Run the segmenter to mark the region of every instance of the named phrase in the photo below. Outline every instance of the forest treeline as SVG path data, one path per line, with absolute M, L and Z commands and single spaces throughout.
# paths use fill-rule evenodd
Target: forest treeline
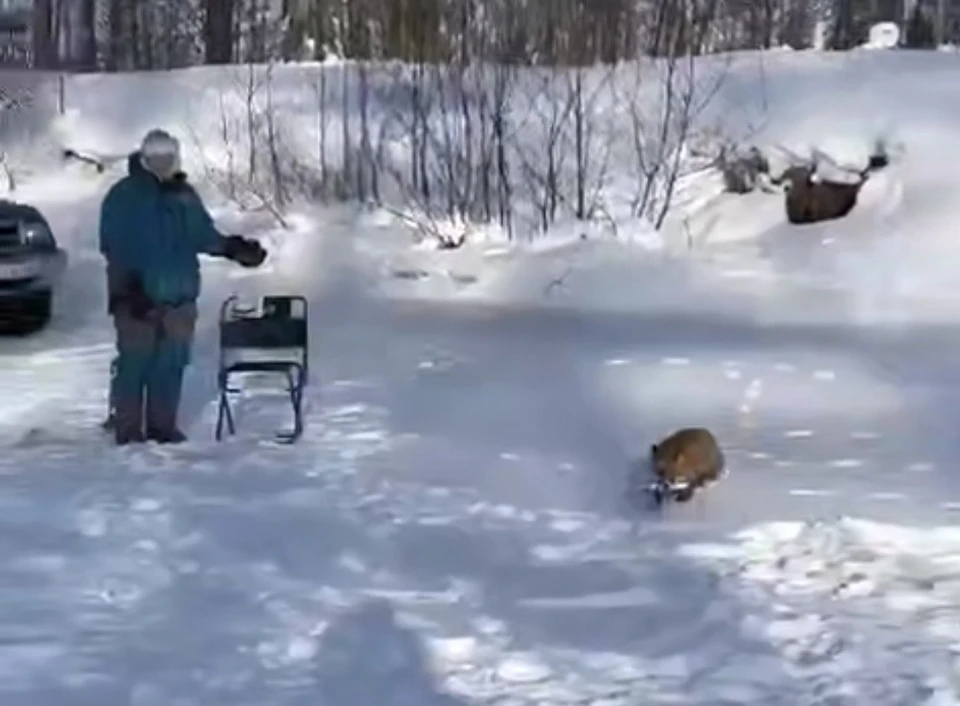
M 865 40 L 871 23 L 903 18 L 903 0 L 34 0 L 32 23 L 36 67 L 115 71 L 166 69 L 195 65 L 319 59 L 332 55 L 344 58 L 439 62 L 482 60 L 524 65 L 611 63 L 641 55 L 697 54 L 788 45 L 799 50 L 816 44 L 819 33 L 826 48 L 847 49 Z M 922 1 L 905 27 L 910 45 L 923 46 L 934 43 L 933 18 Z

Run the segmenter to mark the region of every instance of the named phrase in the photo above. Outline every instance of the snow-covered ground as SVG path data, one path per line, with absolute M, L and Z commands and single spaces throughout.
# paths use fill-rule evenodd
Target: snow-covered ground
M 183 416 L 193 440 L 182 448 L 114 449 L 99 433 L 112 346 L 95 246 L 97 197 L 116 174 L 98 177 L 78 165 L 25 178 L 20 196 L 37 200 L 72 255 L 54 326 L 38 337 L 0 342 L 0 507 L 0 700 L 4 705 L 299 706 L 534 704 L 742 704 L 945 705 L 960 701 L 960 551 L 957 411 L 960 407 L 954 235 L 960 114 L 953 54 L 868 52 L 840 55 L 777 52 L 735 64 L 714 110 L 723 117 L 766 102 L 761 139 L 797 150 L 814 143 L 841 160 L 863 161 L 878 132 L 901 147 L 897 160 L 864 187 L 863 201 L 847 220 L 826 226 L 786 227 L 776 196 L 711 196 L 709 178 L 689 186 L 682 215 L 698 246 L 647 250 L 602 239 L 553 241 L 526 248 L 481 244 L 448 254 L 413 249 L 407 233 L 382 215 L 302 208 L 286 230 L 218 203 L 223 229 L 258 233 L 275 253 L 264 272 L 242 274 L 225 263 L 207 264 L 203 318 Z M 311 298 L 314 378 L 308 392 L 308 432 L 293 448 L 269 444 L 271 427 L 284 423 L 282 401 L 250 389 L 234 441 L 212 443 L 216 305 L 230 293 L 302 292 Z M 67 88 L 72 111 L 53 133 L 101 152 L 122 151 L 155 123 L 190 131 L 190 116 L 203 115 L 204 71 L 146 77 L 84 77 Z M 623 492 L 632 467 L 653 440 L 681 425 L 711 426 L 727 451 L 731 475 L 691 504 L 657 511 L 628 502 Z M 429 273 L 425 279 L 398 277 L 404 270 Z

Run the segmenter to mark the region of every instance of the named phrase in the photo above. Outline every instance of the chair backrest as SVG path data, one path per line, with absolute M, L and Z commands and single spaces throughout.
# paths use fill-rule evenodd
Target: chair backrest
M 306 299 L 299 296 L 265 296 L 261 303 L 261 315 L 253 316 L 231 306 L 231 299 L 226 302 L 221 313 L 220 330 L 220 349 L 268 349 L 297 348 L 306 349 L 308 345 L 308 320 Z M 294 313 L 294 307 L 298 303 L 300 311 Z

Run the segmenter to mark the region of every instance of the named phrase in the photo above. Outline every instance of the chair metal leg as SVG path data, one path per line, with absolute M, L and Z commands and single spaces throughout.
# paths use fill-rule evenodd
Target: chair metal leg
M 231 436 L 236 434 L 236 429 L 232 409 L 230 404 L 229 395 L 232 390 L 228 387 L 229 379 L 229 375 L 222 372 L 220 376 L 219 393 L 219 400 L 217 420 L 215 434 L 216 441 L 222 441 L 224 423 L 226 423 L 227 431 Z
M 293 414 L 293 430 L 277 432 L 276 438 L 283 443 L 293 443 L 301 437 L 304 431 L 303 408 L 303 399 L 306 380 L 304 370 L 301 366 L 294 365 L 289 369 L 283 372 L 287 385 L 287 391 Z M 229 395 L 240 391 L 229 386 L 229 372 L 223 371 L 219 377 L 219 400 L 215 436 L 216 441 L 222 440 L 224 428 L 229 435 L 236 435 L 236 426 L 232 406 L 230 402 Z
M 277 439 L 284 443 L 293 443 L 299 439 L 303 432 L 304 428 L 302 410 L 302 403 L 304 384 L 302 372 L 299 368 L 286 371 L 285 375 L 288 387 L 287 388 L 293 412 L 293 428 L 291 432 L 282 432 L 277 434 Z M 294 377 L 294 370 L 296 370 L 296 380 Z
M 299 438 L 302 435 L 304 427 L 302 406 L 303 396 L 303 387 L 302 380 L 297 380 L 296 384 L 292 386 L 291 395 L 291 399 L 294 411 L 294 428 L 295 438 Z
M 214 437 L 217 442 L 222 441 L 223 421 L 224 413 L 222 395 L 218 399 L 218 405 L 217 418 L 215 426 Z
M 219 399 L 217 419 L 215 431 L 215 440 L 220 441 L 222 440 L 224 424 L 229 414 L 229 403 L 225 391 L 221 391 L 219 395 Z

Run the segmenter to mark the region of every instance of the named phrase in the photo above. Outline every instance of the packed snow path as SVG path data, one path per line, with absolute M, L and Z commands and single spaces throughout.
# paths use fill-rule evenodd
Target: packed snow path
M 315 379 L 309 394 L 308 433 L 298 446 L 286 448 L 261 442 L 287 410 L 256 395 L 245 408 L 237 441 L 212 443 L 211 329 L 200 340 L 187 413 L 194 441 L 181 448 L 113 449 L 98 434 L 111 339 L 103 321 L 9 345 L 0 377 L 4 401 L 0 425 L 9 442 L 0 460 L 0 552 L 0 702 L 14 706 L 132 704 L 139 706 L 431 704 L 922 704 L 945 689 L 953 669 L 948 648 L 960 639 L 960 576 L 954 536 L 891 537 L 878 525 L 834 520 L 839 514 L 914 525 L 955 523 L 960 501 L 949 363 L 960 358 L 947 330 L 905 330 L 885 335 L 839 327 L 770 327 L 743 320 L 587 314 L 374 301 L 335 285 L 312 293 Z M 657 513 L 627 505 L 623 493 L 632 460 L 657 436 L 687 423 L 713 427 L 727 447 L 731 476 L 695 503 Z M 763 522 L 824 519 L 797 532 Z

